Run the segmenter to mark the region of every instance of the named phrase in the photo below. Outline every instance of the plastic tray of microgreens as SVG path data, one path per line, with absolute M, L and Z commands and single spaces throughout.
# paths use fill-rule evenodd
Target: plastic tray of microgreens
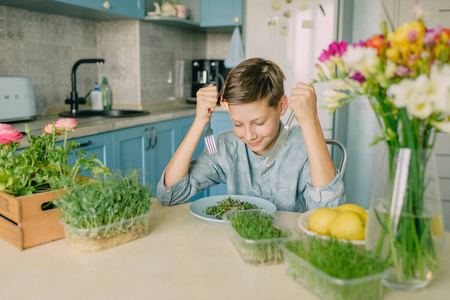
M 283 227 L 276 215 L 270 215 L 266 210 L 257 209 L 255 210 L 249 210 L 229 212 L 224 214 L 223 218 L 230 232 L 230 238 L 243 260 L 247 263 L 253 265 L 260 265 L 277 264 L 283 262 L 283 254 L 280 248 L 280 243 L 293 238 L 294 232 Z
M 287 241 L 280 246 L 284 254 L 284 261 L 287 267 L 287 274 L 289 276 L 324 300 L 352 300 L 363 299 L 368 300 L 381 299 L 383 291 L 382 280 L 386 273 L 386 268 L 382 261 L 371 253 L 359 246 L 348 243 L 342 243 L 335 239 L 327 240 L 316 237 L 303 238 L 303 239 Z
M 95 252 L 107 249 L 147 236 L 150 232 L 150 228 L 149 224 L 151 212 L 137 217 L 128 219 L 98 227 L 87 229 L 83 229 L 72 227 L 61 220 L 60 222 L 63 226 L 67 243 L 73 248 L 82 252 Z

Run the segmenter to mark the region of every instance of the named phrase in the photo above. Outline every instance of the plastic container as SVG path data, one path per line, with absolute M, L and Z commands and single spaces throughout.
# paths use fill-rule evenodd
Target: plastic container
M 62 220 L 59 222 L 63 225 L 66 241 L 71 247 L 82 252 L 96 252 L 117 246 L 146 236 L 150 233 L 149 222 L 151 211 L 149 213 L 133 218 L 95 228 L 87 229 L 82 229 L 73 227 L 67 224 Z
M 228 218 L 235 214 L 244 214 L 254 212 L 269 214 L 267 211 L 259 209 L 260 210 L 248 210 L 224 213 L 223 219 L 230 233 L 230 238 L 241 257 L 246 263 L 253 265 L 261 265 L 278 264 L 283 262 L 283 254 L 280 248 L 280 244 L 285 241 L 292 239 L 294 235 L 293 231 L 287 229 L 281 225 L 279 220 L 276 215 L 271 215 L 274 219 L 273 222 L 273 226 L 278 229 L 289 232 L 291 236 L 280 238 L 252 240 L 241 237 L 231 224 Z
M 91 102 L 92 110 L 97 111 L 102 111 L 103 109 L 103 94 L 100 90 L 97 82 L 96 81 L 94 89 L 91 93 Z
M 284 261 L 287 267 L 287 274 L 296 281 L 318 296 L 320 298 L 324 300 L 354 300 L 361 299 L 370 300 L 381 299 L 383 292 L 383 278 L 387 271 L 372 275 L 353 279 L 340 279 L 329 275 L 312 265 L 307 261 L 301 258 L 289 250 L 288 251 L 283 243 L 280 247 L 284 255 Z
M 112 106 L 112 92 L 110 87 L 107 81 L 106 77 L 103 77 L 102 84 L 100 85 L 100 89 L 103 94 L 102 98 L 103 104 L 103 110 L 111 110 Z

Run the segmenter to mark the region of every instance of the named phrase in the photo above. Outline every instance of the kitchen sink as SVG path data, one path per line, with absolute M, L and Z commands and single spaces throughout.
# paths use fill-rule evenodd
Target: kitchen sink
M 70 111 L 64 112 L 59 114 L 59 116 L 64 117 L 73 117 L 71 118 L 77 117 L 79 118 L 98 117 L 117 118 L 143 116 L 151 113 L 149 111 L 141 110 L 107 110 L 103 111 L 83 110 L 79 110 L 74 116 Z

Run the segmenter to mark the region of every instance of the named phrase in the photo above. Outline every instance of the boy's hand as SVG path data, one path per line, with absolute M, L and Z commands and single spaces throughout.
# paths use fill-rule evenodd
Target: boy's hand
M 210 84 L 206 87 L 200 88 L 196 95 L 197 96 L 197 100 L 196 113 L 197 117 L 204 120 L 209 121 L 209 113 L 215 110 L 217 103 L 218 95 L 218 91 L 217 87 L 212 84 Z
M 297 121 L 301 124 L 306 122 L 318 120 L 317 109 L 317 100 L 315 90 L 313 86 L 298 82 L 295 88 L 290 92 L 292 93 L 289 99 L 289 108 L 294 111 Z

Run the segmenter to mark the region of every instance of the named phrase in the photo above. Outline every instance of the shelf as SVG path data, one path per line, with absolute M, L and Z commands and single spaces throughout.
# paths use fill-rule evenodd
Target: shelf
M 202 29 L 199 23 L 190 20 L 177 18 L 176 17 L 160 16 L 145 16 L 145 20 L 160 24 L 184 29 L 194 30 L 201 31 Z

